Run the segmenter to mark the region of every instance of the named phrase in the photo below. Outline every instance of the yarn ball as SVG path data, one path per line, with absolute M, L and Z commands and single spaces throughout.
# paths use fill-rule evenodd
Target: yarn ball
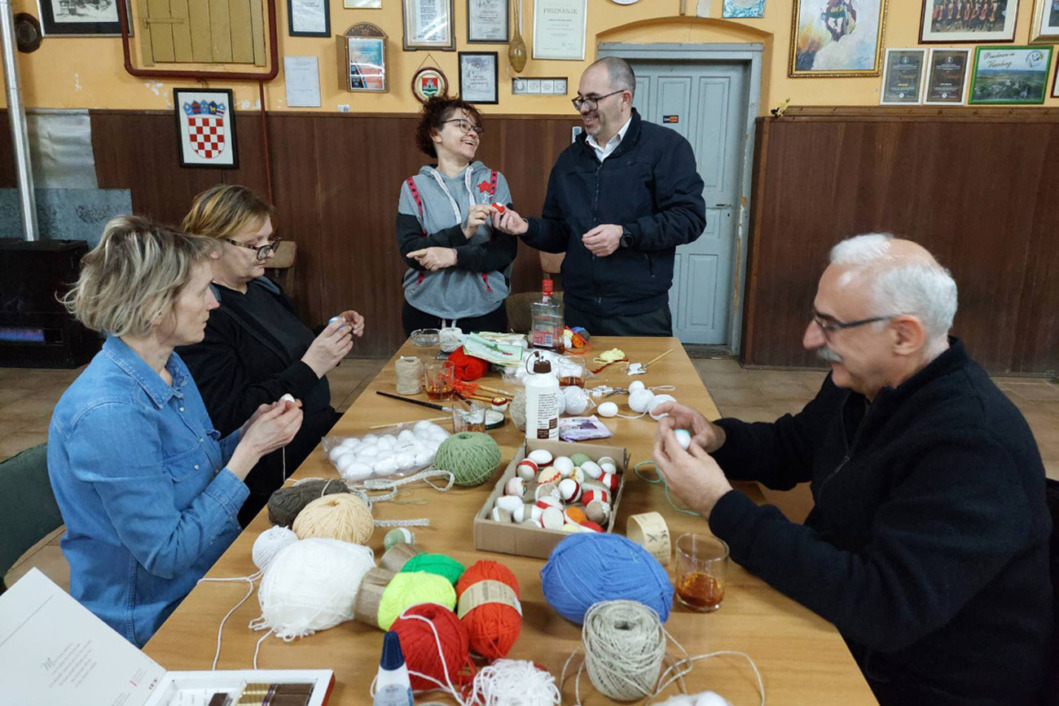
M 545 599 L 561 615 L 574 623 L 581 624 L 589 607 L 601 601 L 624 599 L 637 601 L 653 609 L 664 623 L 668 618 L 672 605 L 673 589 L 665 569 L 645 548 L 620 535 L 591 532 L 572 535 L 562 540 L 552 551 L 540 574 Z
M 471 649 L 476 653 L 490 660 L 495 660 L 506 656 L 519 636 L 522 624 L 522 615 L 518 582 L 514 574 L 505 566 L 495 561 L 481 560 L 469 567 L 457 583 L 456 590 L 459 603 L 459 617 L 469 636 Z
M 303 508 L 310 502 L 325 495 L 350 492 L 349 488 L 340 480 L 313 480 L 286 487 L 279 488 L 271 495 L 267 505 L 270 522 L 274 525 L 291 527 L 296 517 Z
M 489 363 L 483 359 L 472 356 L 466 354 L 463 347 L 461 346 L 449 355 L 448 360 L 454 364 L 454 373 L 457 380 L 466 381 L 472 381 L 480 378 L 488 371 Z
M 465 487 L 481 485 L 494 473 L 501 461 L 501 451 L 496 441 L 485 432 L 462 432 L 446 438 L 438 448 L 435 457 L 435 465 L 438 469 L 451 471 L 455 476 L 454 484 Z
M 561 703 L 561 694 L 553 676 L 530 661 L 518 660 L 500 659 L 485 667 L 475 676 L 469 702 L 486 706 L 508 706 L 515 704 L 522 706 L 553 706 Z
M 260 534 L 254 542 L 252 550 L 252 561 L 260 570 L 264 571 L 279 552 L 290 543 L 298 541 L 298 537 L 292 530 L 282 526 L 273 526 Z
M 265 571 L 258 592 L 258 597 L 262 612 L 261 621 L 283 639 L 306 636 L 352 619 L 354 599 L 364 575 L 374 566 L 372 551 L 366 547 L 332 539 L 313 538 L 289 544 L 276 555 Z
M 407 528 L 403 527 L 398 527 L 388 531 L 384 538 L 384 549 L 389 550 L 395 545 L 403 543 L 413 545 L 415 544 L 415 536 L 413 532 Z
M 720 695 L 712 691 L 707 691 L 692 695 L 681 694 L 671 697 L 665 701 L 658 704 L 657 706 L 732 706 L 729 702 Z
M 632 701 L 651 696 L 655 690 L 666 649 L 666 634 L 655 612 L 641 603 L 627 600 L 597 602 L 585 614 L 582 635 L 582 643 L 585 654 L 585 664 L 590 680 L 598 691 L 616 701 Z
M 465 566 L 456 560 L 442 554 L 428 553 L 420 553 L 408 560 L 402 568 L 400 572 L 414 572 L 421 571 L 441 576 L 455 586 L 465 570 Z
M 425 572 L 402 572 L 395 575 L 383 592 L 378 609 L 378 626 L 384 630 L 389 630 L 399 615 L 410 606 L 422 603 L 435 603 L 443 606 L 451 612 L 456 606 L 456 596 L 453 584 L 441 576 Z
M 526 425 L 526 397 L 524 389 L 518 389 L 511 401 L 509 411 L 509 415 L 518 430 L 525 431 Z
M 296 517 L 292 528 L 300 539 L 315 537 L 322 537 L 336 539 L 357 544 L 364 544 L 372 535 L 374 526 L 371 510 L 360 498 L 352 494 L 337 494 L 319 498 L 309 503 Z
M 456 692 L 462 692 L 462 686 L 473 680 L 475 668 L 469 653 L 469 639 L 465 629 L 451 610 L 435 603 L 424 603 L 410 607 L 394 620 L 390 629 L 398 634 L 408 670 L 413 691 L 423 691 L 452 686 Z

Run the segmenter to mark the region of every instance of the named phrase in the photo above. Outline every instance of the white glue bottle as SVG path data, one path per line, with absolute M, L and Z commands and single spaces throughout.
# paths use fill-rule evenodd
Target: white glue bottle
M 379 669 L 375 678 L 374 686 L 375 690 L 373 706 L 415 706 L 409 676 L 398 634 L 389 630 L 385 635 Z
M 553 374 L 550 362 L 538 355 L 536 360 L 532 362 L 532 372 L 525 380 L 526 400 L 526 438 L 538 440 L 558 440 L 559 436 L 558 423 L 561 393 L 558 378 Z

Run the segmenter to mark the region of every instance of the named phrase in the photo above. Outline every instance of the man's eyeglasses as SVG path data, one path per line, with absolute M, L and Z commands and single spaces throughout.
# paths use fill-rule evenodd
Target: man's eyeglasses
M 273 253 L 278 249 L 281 239 L 277 238 L 262 246 L 257 246 L 244 243 L 231 239 L 223 238 L 224 241 L 230 244 L 247 249 L 256 251 L 256 260 L 263 261 L 267 259 L 269 255 Z
M 619 90 L 600 96 L 579 96 L 571 100 L 572 103 L 576 110 L 580 111 L 582 107 L 586 105 L 590 111 L 595 110 L 598 106 L 599 101 L 605 98 L 622 93 L 628 89 L 619 89 Z
M 848 322 L 841 322 L 829 316 L 821 314 L 814 309 L 811 313 L 813 322 L 821 329 L 825 337 L 829 337 L 834 334 L 840 331 L 858 327 L 871 323 L 883 321 L 888 321 L 897 315 L 881 316 L 874 317 Z
M 481 127 L 465 119 L 460 118 L 443 121 L 443 123 L 455 123 L 458 129 L 465 134 L 473 133 L 480 136 L 484 133 L 484 129 Z

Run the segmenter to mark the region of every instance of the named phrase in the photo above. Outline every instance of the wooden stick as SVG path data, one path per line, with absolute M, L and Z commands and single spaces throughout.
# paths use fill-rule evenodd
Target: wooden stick
M 443 416 L 421 420 L 418 419 L 399 422 L 393 422 L 385 424 L 374 425 L 367 428 L 371 430 L 379 429 L 406 424 L 413 424 L 422 421 L 428 421 L 432 422 L 444 420 L 449 420 L 451 416 Z
M 644 365 L 645 370 L 651 366 L 651 365 L 667 355 L 673 352 L 672 348 L 659 355 Z
M 514 393 L 509 392 L 501 389 L 490 387 L 483 385 L 478 385 L 478 388 L 486 391 L 495 393 L 498 395 L 502 395 L 510 398 L 514 398 Z

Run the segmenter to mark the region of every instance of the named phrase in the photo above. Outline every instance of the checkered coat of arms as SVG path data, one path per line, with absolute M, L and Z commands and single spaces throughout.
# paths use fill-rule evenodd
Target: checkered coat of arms
M 205 160 L 218 159 L 228 147 L 226 143 L 226 122 L 229 118 L 228 108 L 223 102 L 207 101 L 184 102 L 182 108 L 186 116 L 189 142 L 195 154 Z

